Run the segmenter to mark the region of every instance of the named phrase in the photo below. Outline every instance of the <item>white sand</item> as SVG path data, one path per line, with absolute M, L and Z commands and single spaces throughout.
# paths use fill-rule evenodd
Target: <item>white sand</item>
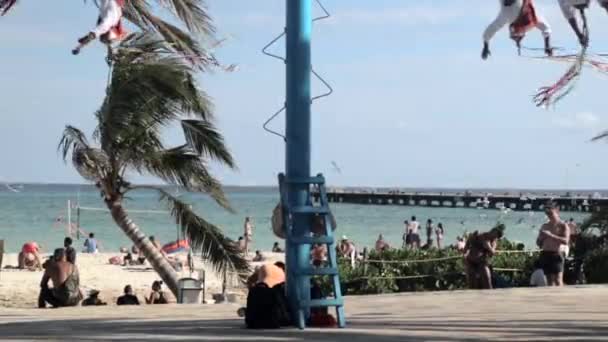
M 151 285 L 154 280 L 160 280 L 157 274 L 147 266 L 124 266 L 110 265 L 108 259 L 121 253 L 110 253 L 90 254 L 78 253 L 77 258 L 77 264 L 80 274 L 80 282 L 82 290 L 96 289 L 100 291 L 99 298 L 111 305 L 116 302 L 116 298 L 122 294 L 125 285 L 131 285 L 142 303 L 145 296 L 149 294 Z M 32 308 L 36 306 L 43 271 L 30 271 L 24 270 L 2 269 L 0 275 L 0 307 Z M 212 269 L 210 265 L 195 257 L 195 270 L 205 269 L 205 299 L 210 300 L 213 294 L 221 292 L 222 281 Z M 238 300 L 243 300 L 245 294 L 244 289 L 237 281 L 230 281 L 228 288 L 228 293 L 236 293 Z M 17 254 L 4 254 L 3 265 L 17 265 Z M 269 262 L 283 259 L 283 254 L 263 253 Z M 190 272 L 186 270 L 180 273 L 181 277 L 190 277 Z M 170 301 L 176 301 L 167 289 L 166 293 L 170 295 Z M 191 277 L 198 278 L 198 272 L 194 272 Z M 182 254 L 181 258 L 185 261 L 186 256 Z M 252 263 L 253 267 L 259 263 Z

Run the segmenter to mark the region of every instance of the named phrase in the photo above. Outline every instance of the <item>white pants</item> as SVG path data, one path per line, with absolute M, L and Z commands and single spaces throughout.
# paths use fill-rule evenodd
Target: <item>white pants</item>
M 509 6 L 504 6 L 504 0 L 499 0 L 500 8 L 500 12 L 494 21 L 488 26 L 484 32 L 483 37 L 484 42 L 489 42 L 497 32 L 505 26 L 510 24 L 517 20 L 521 12 L 523 4 L 523 0 L 515 0 L 513 4 Z M 545 38 L 550 36 L 551 30 L 545 19 L 537 13 L 538 22 L 536 26 L 542 33 Z
M 122 9 L 115 0 L 106 0 L 101 2 L 100 7 L 100 11 L 98 23 L 96 27 L 91 31 L 98 37 L 111 31 L 112 28 L 116 26 L 120 22 L 122 15 Z M 109 37 L 111 40 L 117 37 Z

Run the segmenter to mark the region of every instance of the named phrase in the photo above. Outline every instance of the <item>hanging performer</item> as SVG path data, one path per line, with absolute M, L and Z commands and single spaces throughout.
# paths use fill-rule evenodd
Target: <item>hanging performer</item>
M 99 17 L 95 28 L 85 36 L 78 40 L 79 45 L 71 51 L 75 55 L 79 54 L 80 50 L 94 39 L 99 38 L 101 42 L 107 45 L 109 58 L 112 52 L 111 48 L 111 44 L 122 39 L 126 36 L 126 31 L 123 27 L 121 21 L 124 6 L 126 0 L 100 0 L 99 13 Z
M 498 31 L 503 28 L 506 24 L 510 24 L 510 36 L 516 43 L 519 49 L 520 43 L 526 33 L 534 28 L 538 28 L 542 33 L 544 38 L 545 52 L 548 56 L 552 55 L 552 50 L 550 42 L 551 29 L 543 17 L 537 14 L 532 0 L 499 0 L 500 6 L 500 11 L 497 17 L 486 29 L 483 35 L 484 43 L 481 57 L 485 60 L 490 54 L 489 42 Z
M 563 14 L 567 20 L 578 39 L 582 47 L 586 47 L 589 41 L 585 12 L 584 12 L 588 7 L 590 3 L 590 0 L 558 0 Z M 599 5 L 608 11 L 608 0 L 598 0 Z M 576 17 L 577 9 L 580 13 L 583 27 L 580 27 Z

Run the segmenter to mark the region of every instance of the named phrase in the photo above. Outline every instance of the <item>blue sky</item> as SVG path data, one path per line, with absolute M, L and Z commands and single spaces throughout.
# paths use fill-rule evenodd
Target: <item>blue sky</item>
M 313 110 L 313 173 L 322 172 L 336 185 L 462 187 L 577 188 L 608 188 L 604 163 L 597 162 L 608 150 L 604 143 L 589 143 L 589 137 L 607 127 L 605 77 L 587 69 L 575 91 L 551 111 L 536 108 L 530 99 L 536 88 L 558 79 L 566 65 L 517 57 L 506 30 L 499 33 L 492 43 L 492 59 L 481 62 L 481 32 L 497 13 L 498 1 L 488 0 L 325 0 L 325 4 L 334 17 L 316 24 L 313 39 L 313 64 L 332 85 L 336 93 L 315 103 Z M 93 113 L 102 99 L 107 73 L 103 50 L 97 43 L 77 57 L 69 55 L 76 39 L 88 30 L 96 19 L 96 9 L 79 1 L 22 1 L 14 11 L 0 20 L 0 180 L 19 182 L 81 182 L 80 177 L 60 160 L 56 148 L 64 124 L 73 124 L 90 133 L 94 126 Z M 282 140 L 263 131 L 261 126 L 268 116 L 282 105 L 284 94 L 284 64 L 262 55 L 259 50 L 283 29 L 284 23 L 284 0 L 208 0 L 209 9 L 218 27 L 218 36 L 229 38 L 217 53 L 225 63 L 238 63 L 240 71 L 201 76 L 200 84 L 214 99 L 218 123 L 238 163 L 237 173 L 214 166 L 215 173 L 228 185 L 275 185 L 276 173 L 283 169 L 284 147 Z M 577 43 L 560 14 L 556 0 L 537 0 L 537 5 L 553 26 L 555 45 L 573 49 Z M 594 3 L 590 16 L 593 50 L 600 53 L 608 45 L 605 13 Z M 539 47 L 543 44 L 539 32 L 530 33 L 524 44 Z M 182 137 L 177 129 L 167 133 L 168 140 L 178 143 Z M 281 117 L 271 127 L 282 131 L 284 123 Z M 332 170 L 332 160 L 341 167 L 341 175 Z M 272 51 L 283 54 L 282 41 Z M 314 91 L 323 91 L 318 83 Z

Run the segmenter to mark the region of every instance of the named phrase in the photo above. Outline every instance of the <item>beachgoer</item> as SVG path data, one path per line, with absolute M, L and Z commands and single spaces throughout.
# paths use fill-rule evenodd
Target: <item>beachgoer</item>
M 337 247 L 338 251 L 338 253 L 341 257 L 349 259 L 352 267 L 354 268 L 355 264 L 356 256 L 356 248 L 353 242 L 350 241 L 347 236 L 343 235 L 340 243 Z
M 273 245 L 272 250 L 273 253 L 284 253 L 284 250 L 280 248 L 278 241 L 277 243 L 276 241 Z
M 429 247 L 431 244 L 433 231 L 434 231 L 433 223 L 432 219 L 429 219 L 427 220 L 426 229 L 427 243 L 426 243 Z
M 554 203 L 550 203 L 545 206 L 545 212 L 549 221 L 541 226 L 536 242 L 541 251 L 539 258 L 541 264 L 544 272 L 547 278 L 547 282 L 549 286 L 563 286 L 563 274 L 565 258 L 563 254 L 562 245 L 568 245 L 570 240 L 570 231 L 569 226 L 560 219 L 558 207 Z
M 91 290 L 89 293 L 89 297 L 88 297 L 82 301 L 81 305 L 84 306 L 102 306 L 107 305 L 107 303 L 98 298 L 98 296 L 100 292 L 97 290 Z
M 38 301 L 39 308 L 45 308 L 47 303 L 54 307 L 76 306 L 82 298 L 82 295 L 79 288 L 79 276 L 77 267 L 66 260 L 65 250 L 60 248 L 55 250 L 52 261 L 48 263 L 40 284 L 41 289 Z M 48 283 L 50 279 L 53 284 L 53 288 L 49 288 Z
M 245 241 L 245 253 L 248 254 L 249 252 L 249 248 L 252 242 L 253 232 L 254 226 L 252 221 L 250 217 L 246 217 L 245 219 L 244 226 L 244 236 L 243 234 Z
M 590 0 L 558 0 L 560 7 L 565 18 L 568 22 L 571 28 L 577 37 L 581 46 L 586 47 L 589 42 L 589 38 L 586 34 L 589 33 L 584 31 L 584 22 L 582 28 L 579 24 L 576 18 L 576 14 L 577 10 L 582 13 L 587 9 L 590 3 Z M 608 11 L 608 1 L 604 0 L 598 0 L 599 5 L 607 11 Z
M 411 237 L 410 240 L 411 243 L 410 246 L 413 249 L 420 248 L 420 240 L 419 231 L 420 225 L 418 221 L 416 220 L 416 216 L 412 216 L 410 221 L 409 223 L 408 230 Z
M 504 233 L 504 225 L 500 224 L 489 231 L 485 233 L 480 233 L 476 231 L 468 237 L 465 248 L 464 258 L 468 284 L 470 289 L 492 289 L 492 280 L 490 268 L 490 259 L 495 253 L 498 240 L 501 239 Z
M 34 269 L 42 270 L 42 263 L 40 255 L 40 248 L 38 244 L 34 241 L 30 241 L 25 243 L 22 247 L 22 249 L 18 256 L 18 268 L 23 269 L 36 270 Z
M 408 228 L 409 224 L 409 223 L 406 219 L 404 222 L 405 230 L 404 228 L 404 233 L 402 237 L 403 243 L 402 248 L 404 249 L 408 248 L 411 242 L 411 235 Z
M 73 241 L 70 237 L 66 237 L 64 240 L 64 245 L 66 256 L 66 260 L 72 264 L 76 264 L 76 251 L 72 246 Z
M 379 236 L 375 244 L 375 249 L 377 252 L 381 252 L 385 250 L 390 249 L 390 246 L 385 242 L 382 234 L 379 234 Z
M 255 255 L 252 260 L 254 262 L 260 262 L 265 260 L 265 259 L 260 250 L 256 250 Z
M 457 239 L 456 246 L 455 246 L 457 251 L 464 252 L 466 243 L 465 240 L 465 238 L 463 237 L 458 236 L 456 239 Z
M 123 39 L 127 34 L 122 25 L 121 20 L 126 0 L 100 0 L 99 5 L 99 14 L 96 27 L 89 33 L 78 40 L 79 45 L 71 51 L 74 55 L 78 54 L 82 48 L 96 38 L 99 38 L 102 43 L 107 45 L 109 52 L 113 42 Z
M 574 219 L 575 218 L 570 218 L 568 222 L 567 223 L 570 229 L 570 234 L 571 242 L 575 240 L 579 233 L 579 228 L 577 224 Z
M 238 310 L 239 315 L 245 316 L 245 321 L 247 328 L 254 329 L 274 329 L 290 325 L 290 316 L 285 293 L 285 271 L 280 265 L 274 264 L 265 264 L 258 269 L 257 273 L 258 279 L 256 284 L 249 291 L 247 298 L 247 307 Z
M 149 296 L 149 297 L 145 299 L 147 304 L 167 304 L 168 302 L 165 296 L 164 291 L 162 291 L 162 286 L 163 282 L 161 281 L 154 281 L 152 285 L 152 291 Z
M 530 286 L 538 287 L 543 286 L 547 286 L 547 280 L 543 270 L 542 265 L 539 260 L 536 260 L 534 264 L 534 271 L 531 276 L 530 281 Z
M 133 290 L 131 286 L 132 285 L 126 285 L 124 289 L 124 295 L 120 296 L 117 300 L 117 305 L 140 305 L 138 298 L 133 294 Z
M 435 230 L 437 245 L 438 249 L 441 249 L 445 233 L 445 230 L 442 224 L 443 223 L 438 223 L 437 227 Z
M 84 245 L 85 249 L 84 252 L 87 253 L 97 253 L 98 249 L 97 246 L 97 242 L 94 236 L 94 233 L 90 233 L 88 238 L 85 240 Z
M 490 54 L 490 42 L 494 35 L 506 25 L 510 24 L 510 36 L 516 43 L 518 47 L 527 32 L 534 28 L 540 29 L 544 38 L 544 44 L 545 52 L 548 56 L 552 56 L 552 50 L 550 42 L 551 30 L 545 19 L 537 13 L 536 8 L 532 0 L 499 0 L 500 6 L 500 12 L 496 18 L 486 29 L 483 34 L 483 48 L 481 58 L 485 60 Z
M 323 244 L 315 244 L 311 250 L 311 255 L 312 263 L 315 267 L 319 267 L 323 265 L 323 264 L 327 259 L 327 246 Z
M 237 243 L 238 245 L 239 250 L 244 253 L 246 250 L 246 241 L 243 236 L 239 236 Z

